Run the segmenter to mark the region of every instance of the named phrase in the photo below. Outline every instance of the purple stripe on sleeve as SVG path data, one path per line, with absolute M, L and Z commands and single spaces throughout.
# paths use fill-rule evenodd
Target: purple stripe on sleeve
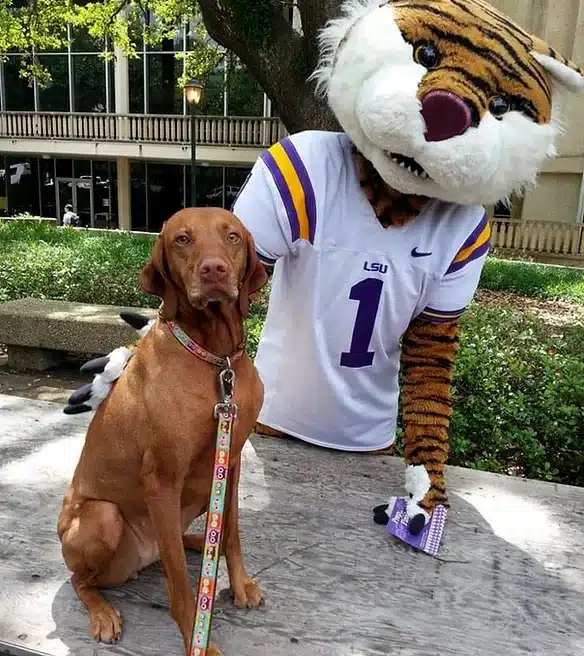
M 299 223 L 297 213 L 294 205 L 293 200 L 284 177 L 271 153 L 268 150 L 261 154 L 261 158 L 267 167 L 271 174 L 277 187 L 284 205 L 289 220 L 292 242 L 299 240 Z
M 486 212 L 477 226 L 470 235 L 464 243 L 459 250 L 459 253 L 472 245 L 477 239 L 484 229 L 488 221 L 488 216 Z
M 432 315 L 428 315 L 423 312 L 418 316 L 418 318 L 430 323 L 455 323 L 459 319 L 461 315 L 453 316 L 448 318 L 446 317 L 437 317 Z
M 429 312 L 434 314 L 452 317 L 452 315 L 459 315 L 464 312 L 466 308 L 459 309 L 447 311 L 438 310 L 430 307 L 426 307 L 423 312 Z
M 281 142 L 281 144 L 291 161 L 296 171 L 305 195 L 305 203 L 309 227 L 309 239 L 310 243 L 314 243 L 315 232 L 316 228 L 316 202 L 314 190 L 307 171 L 297 151 L 289 137 L 285 137 Z
M 466 309 L 466 307 L 461 309 L 449 311 L 443 311 L 428 307 L 426 307 L 418 316 L 418 318 L 431 323 L 452 323 L 457 321 L 462 315 Z
M 450 266 L 445 275 L 451 274 L 456 272 L 460 270 L 465 266 L 471 262 L 486 254 L 489 250 L 490 246 L 490 240 L 487 240 L 484 244 L 471 253 L 471 255 L 466 259 L 462 261 L 454 263 Z

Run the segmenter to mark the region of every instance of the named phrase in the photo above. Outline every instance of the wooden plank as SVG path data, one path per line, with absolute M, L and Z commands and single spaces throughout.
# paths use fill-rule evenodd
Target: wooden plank
M 227 579 L 222 561 L 214 636 L 226 656 L 438 656 L 521 656 L 525 654 L 573 656 L 584 652 L 584 489 L 534 482 L 450 467 L 448 476 L 452 499 L 443 548 L 437 560 L 416 552 L 386 537 L 384 529 L 371 522 L 371 505 L 402 491 L 403 465 L 398 459 L 381 456 L 332 452 L 289 441 L 255 438 L 246 445 L 240 493 L 240 524 L 246 563 L 266 594 L 265 610 L 237 612 L 226 597 Z M 87 614 L 72 590 L 54 529 L 59 506 L 81 447 L 88 416 L 64 417 L 58 404 L 0 395 L 0 488 L 0 640 L 54 656 L 73 654 L 100 656 L 182 656 L 180 633 L 170 618 L 162 573 L 157 564 L 142 573 L 135 582 L 105 592 L 125 617 L 125 634 L 116 646 L 97 645 L 89 638 Z M 200 562 L 195 554 L 188 554 L 191 579 L 196 582 Z

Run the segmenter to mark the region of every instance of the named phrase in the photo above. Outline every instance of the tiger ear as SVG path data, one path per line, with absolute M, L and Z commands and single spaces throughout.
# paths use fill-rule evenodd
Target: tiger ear
M 558 53 L 544 41 L 534 37 L 531 54 L 550 75 L 555 82 L 571 92 L 576 93 L 584 93 L 584 72 L 577 65 Z

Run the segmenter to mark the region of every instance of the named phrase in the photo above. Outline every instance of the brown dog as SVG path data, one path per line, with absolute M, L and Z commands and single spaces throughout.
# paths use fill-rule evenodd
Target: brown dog
M 119 639 L 123 624 L 118 612 L 100 595 L 99 586 L 122 584 L 160 558 L 166 578 L 171 615 L 180 628 L 188 654 L 196 607 L 193 588 L 189 579 L 184 548 L 201 548 L 202 534 L 184 535 L 191 522 L 207 510 L 213 469 L 217 425 L 212 413 L 218 400 L 218 368 L 188 352 L 172 333 L 164 320 L 174 320 L 196 343 L 217 356 L 231 356 L 236 377 L 234 401 L 239 408 L 232 441 L 222 552 L 226 557 L 230 583 L 237 607 L 256 607 L 262 604 L 261 592 L 244 568 L 238 528 L 238 487 L 242 446 L 252 431 L 263 400 L 263 387 L 251 359 L 243 352 L 243 317 L 247 314 L 249 297 L 267 282 L 267 274 L 256 256 L 252 237 L 233 214 L 216 208 L 179 210 L 164 226 L 140 278 L 144 290 L 163 298 L 162 317 L 139 344 L 125 371 L 91 421 L 78 465 L 62 506 L 58 526 L 64 560 L 72 573 L 72 585 L 89 612 L 93 638 L 107 642 Z M 220 654 L 213 646 L 208 654 Z

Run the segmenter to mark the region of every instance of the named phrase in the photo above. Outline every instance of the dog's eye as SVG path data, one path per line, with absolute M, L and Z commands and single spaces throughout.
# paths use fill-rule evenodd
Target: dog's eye
M 230 232 L 227 238 L 230 243 L 238 243 L 241 239 L 240 235 L 238 233 L 234 232 Z
M 186 235 L 178 235 L 175 240 L 176 243 L 182 245 L 188 244 L 190 240 L 189 239 Z

